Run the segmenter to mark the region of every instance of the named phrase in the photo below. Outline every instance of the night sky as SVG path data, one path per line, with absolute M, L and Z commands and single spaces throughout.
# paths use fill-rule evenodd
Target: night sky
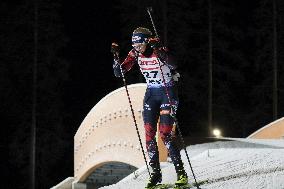
M 175 55 L 181 77 L 179 87 L 180 106 L 178 116 L 181 129 L 185 137 L 204 137 L 208 136 L 208 37 L 208 0 L 184 1 L 167 0 L 157 1 L 125 1 L 121 0 L 96 2 L 89 0 L 83 2 L 73 0 L 49 1 L 38 1 L 38 26 L 34 26 L 34 2 L 22 0 L 17 3 L 1 0 L 0 69 L 0 92 L 2 125 L 1 130 L 1 151 L 6 155 L 1 157 L 1 168 L 6 179 L 3 184 L 3 188 L 29 188 L 32 110 L 34 61 L 35 53 L 34 32 L 38 31 L 37 82 L 37 105 L 36 188 L 43 189 L 53 186 L 69 176 L 73 176 L 73 138 L 84 117 L 99 100 L 112 91 L 123 86 L 122 80 L 113 76 L 110 46 L 113 41 L 118 42 L 121 47 L 121 56 L 124 57 L 131 48 L 131 33 L 136 27 L 143 26 L 153 30 L 145 7 L 152 6 L 154 10 L 153 16 L 161 39 Z M 284 1 L 276 0 L 276 19 L 273 18 L 273 0 L 212 0 L 212 39 L 213 71 L 213 126 L 218 126 L 227 137 L 246 137 L 251 133 L 274 120 L 273 113 L 273 62 L 277 61 L 278 84 L 277 88 L 278 99 L 277 119 L 284 116 L 284 85 L 283 81 L 284 41 Z M 128 84 L 145 81 L 136 66 L 126 75 Z

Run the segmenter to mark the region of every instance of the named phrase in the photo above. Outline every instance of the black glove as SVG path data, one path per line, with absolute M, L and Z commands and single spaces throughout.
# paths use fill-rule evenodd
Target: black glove
M 151 48 L 157 48 L 161 47 L 160 40 L 161 39 L 154 37 L 156 38 L 149 38 L 149 41 L 148 42 Z
M 181 77 L 179 73 L 175 71 L 175 72 L 172 76 L 174 81 L 177 82 L 178 82 L 179 78 Z
M 111 53 L 116 54 L 114 55 L 118 55 L 119 51 L 119 45 L 118 44 L 113 42 L 111 45 Z

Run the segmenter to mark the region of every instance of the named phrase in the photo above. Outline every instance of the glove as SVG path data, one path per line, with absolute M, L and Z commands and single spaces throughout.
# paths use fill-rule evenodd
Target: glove
M 148 42 L 151 48 L 157 48 L 161 46 L 160 43 L 160 39 L 156 37 L 154 38 L 149 38 L 149 41 Z
M 177 72 L 175 72 L 172 77 L 174 78 L 172 79 L 176 82 L 178 82 L 179 78 L 180 78 L 180 74 Z
M 113 42 L 111 45 L 111 53 L 115 54 L 113 55 L 118 55 L 119 53 L 119 45 L 117 43 Z

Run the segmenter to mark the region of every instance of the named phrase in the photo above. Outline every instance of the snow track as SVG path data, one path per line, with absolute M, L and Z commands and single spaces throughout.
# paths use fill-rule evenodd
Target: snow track
M 187 148 L 192 166 L 198 181 L 207 181 L 202 186 L 202 188 L 211 189 L 263 189 L 284 189 L 284 140 L 279 146 L 279 141 L 277 141 L 277 145 L 273 145 L 273 141 L 265 142 L 265 144 L 256 142 L 255 141 L 247 143 L 243 141 L 228 141 L 226 142 L 217 142 L 191 146 Z M 102 188 L 109 189 L 143 189 L 148 178 L 148 174 L 144 167 L 136 171 L 136 176 L 132 174 L 116 184 Z M 162 165 L 163 183 L 174 183 L 176 179 L 176 176 L 173 165 L 169 163 L 163 163 Z M 182 153 L 182 157 L 185 164 L 185 168 L 192 182 L 193 181 L 189 166 L 183 152 Z

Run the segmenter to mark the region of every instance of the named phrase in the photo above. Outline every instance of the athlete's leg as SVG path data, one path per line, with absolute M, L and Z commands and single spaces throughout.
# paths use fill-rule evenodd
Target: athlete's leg
M 144 99 L 143 115 L 144 123 L 146 138 L 146 146 L 149 157 L 149 164 L 151 167 L 153 171 L 152 170 L 151 176 L 148 183 L 147 184 L 146 188 L 150 188 L 158 183 L 162 181 L 162 177 L 161 172 L 159 160 L 159 154 L 157 145 L 156 140 L 157 122 L 159 114 L 159 110 L 160 104 L 158 100 L 157 102 L 156 96 L 151 95 L 151 90 L 147 88 Z
M 159 169 L 159 156 L 158 149 L 156 141 L 157 122 L 159 114 L 159 102 L 156 101 L 155 96 L 151 95 L 151 90 L 147 88 L 146 94 L 145 92 L 143 111 L 143 116 L 146 139 L 146 147 L 149 157 L 149 163 L 152 168 L 155 167 Z
M 175 165 L 179 163 L 180 163 L 180 154 L 178 149 L 175 144 L 173 140 L 172 132 L 173 126 L 174 121 L 172 116 L 171 115 L 171 109 L 169 104 L 167 103 L 163 103 L 161 108 L 160 115 L 160 119 L 159 130 L 161 138 L 163 142 L 168 150 L 170 156 L 172 160 Z
M 187 177 L 185 172 L 184 169 L 179 150 L 175 144 L 173 140 L 172 133 L 172 131 L 174 120 L 173 116 L 171 114 L 175 115 L 178 107 L 178 99 L 174 92 L 174 89 L 170 88 L 168 90 L 171 103 L 171 106 L 168 99 L 168 97 L 165 92 L 165 95 L 163 99 L 164 99 L 160 109 L 161 109 L 160 114 L 160 122 L 159 129 L 160 135 L 164 143 L 168 150 L 170 156 L 175 167 L 177 175 L 179 180 L 181 175 L 186 177 L 186 183 L 187 181 Z

